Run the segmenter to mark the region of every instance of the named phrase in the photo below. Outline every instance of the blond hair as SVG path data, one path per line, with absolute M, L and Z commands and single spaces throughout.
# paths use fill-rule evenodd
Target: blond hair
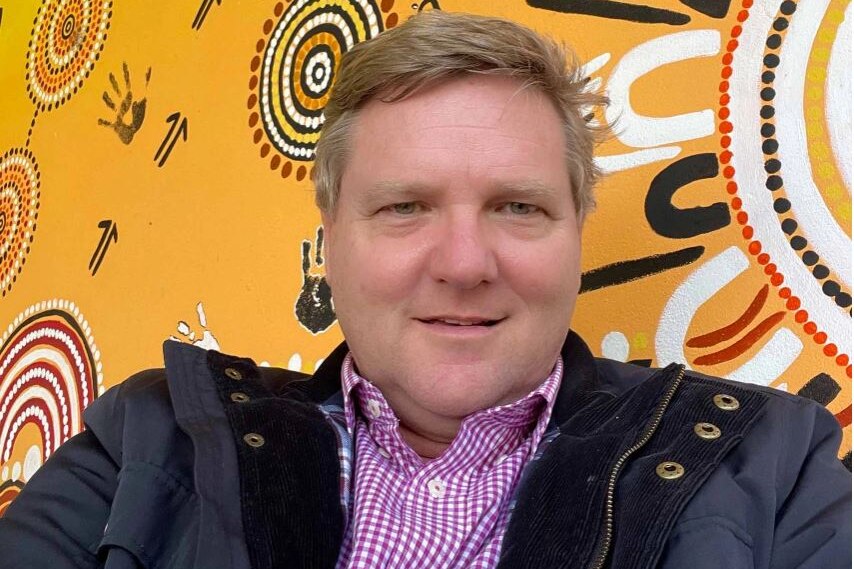
M 586 80 L 573 52 L 564 46 L 517 23 L 499 18 L 438 11 L 430 11 L 413 16 L 401 25 L 357 45 L 342 57 L 333 89 L 324 110 L 325 119 L 317 146 L 312 178 L 315 186 L 315 202 L 323 212 L 334 213 L 342 175 L 351 147 L 350 137 L 360 108 L 373 98 L 388 102 L 399 101 L 419 89 L 468 73 L 490 74 L 518 78 L 524 86 L 537 88 L 553 102 L 562 118 L 566 147 L 565 153 L 576 212 L 582 216 L 594 207 L 593 187 L 602 174 L 593 159 L 593 148 L 607 129 L 590 122 L 592 111 L 607 104 L 606 96 L 586 91 Z

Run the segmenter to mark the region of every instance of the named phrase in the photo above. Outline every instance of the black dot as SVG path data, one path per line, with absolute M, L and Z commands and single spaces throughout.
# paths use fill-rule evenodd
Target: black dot
M 771 49 L 776 49 L 780 47 L 781 43 L 781 36 L 778 34 L 772 34 L 767 38 L 766 43 L 767 47 Z
M 779 198 L 774 201 L 773 208 L 778 213 L 784 213 L 790 210 L 791 204 L 787 199 L 783 198 Z
M 806 239 L 801 236 L 796 236 L 791 239 L 790 244 L 793 249 L 797 251 L 804 249 L 807 245 Z
M 813 274 L 816 278 L 820 279 L 824 279 L 828 277 L 830 273 L 829 269 L 826 266 L 818 264 L 813 269 Z
M 852 300 L 851 295 L 847 293 L 841 292 L 835 298 L 837 305 L 844 308 L 849 306 L 852 304 Z
M 773 154 L 777 151 L 778 147 L 777 141 L 773 139 L 768 139 L 763 142 L 762 147 L 763 153 L 768 154 Z
M 828 280 L 823 283 L 822 288 L 823 292 L 828 296 L 835 297 L 840 293 L 840 285 L 834 281 Z
M 785 233 L 791 235 L 797 229 L 798 225 L 794 219 L 788 218 L 781 223 L 781 227 Z
M 781 164 L 779 160 L 775 159 L 770 159 L 765 162 L 765 169 L 770 175 L 777 172 L 781 169 Z
M 761 127 L 761 132 L 762 136 L 766 138 L 774 136 L 776 129 L 773 123 L 763 123 Z
M 774 54 L 768 54 L 764 57 L 763 61 L 766 67 L 773 68 L 778 67 L 780 60 L 778 56 Z
M 764 84 L 765 83 L 772 83 L 775 79 L 775 74 L 773 71 L 767 70 L 762 74 L 761 78 Z
M 775 90 L 770 87 L 765 87 L 760 92 L 760 97 L 765 101 L 770 101 L 774 99 L 775 95 Z
M 779 176 L 768 176 L 768 178 L 765 182 L 765 187 L 774 192 L 778 190 L 783 187 L 783 179 Z
M 769 119 L 773 117 L 775 113 L 774 107 L 769 105 L 763 105 L 760 110 L 760 116 L 764 119 Z
M 811 266 L 818 262 L 818 255 L 813 251 L 807 251 L 803 253 L 802 258 L 803 262 L 808 266 Z
M 797 7 L 796 3 L 790 0 L 785 0 L 780 7 L 780 13 L 787 15 L 792 15 L 795 11 Z

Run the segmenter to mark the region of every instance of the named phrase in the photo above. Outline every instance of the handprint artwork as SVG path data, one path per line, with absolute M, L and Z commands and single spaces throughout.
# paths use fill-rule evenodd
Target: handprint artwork
M 300 325 L 315 335 L 325 331 L 335 322 L 336 318 L 332 302 L 332 293 L 325 276 L 312 274 L 310 272 L 312 268 L 311 251 L 312 243 L 308 240 L 302 240 L 302 266 L 303 282 L 301 290 L 294 307 L 295 314 Z M 319 226 L 317 230 L 317 235 L 315 243 L 315 251 L 314 264 L 318 267 L 322 266 L 324 261 L 322 253 L 323 237 L 323 227 Z
M 131 90 L 130 75 L 127 64 L 123 62 L 124 96 L 115 76 L 111 71 L 109 78 L 115 96 L 121 99 L 118 107 L 108 91 L 103 91 L 102 98 L 107 107 L 116 113 L 115 119 L 111 121 L 102 118 L 98 120 L 98 124 L 112 128 L 123 143 L 127 145 L 131 143 L 136 133 L 141 127 L 145 117 L 147 101 L 145 97 L 136 101 Z M 145 76 L 145 85 L 147 88 L 151 75 L 150 66 Z M 125 120 L 130 110 L 130 122 L 126 124 Z

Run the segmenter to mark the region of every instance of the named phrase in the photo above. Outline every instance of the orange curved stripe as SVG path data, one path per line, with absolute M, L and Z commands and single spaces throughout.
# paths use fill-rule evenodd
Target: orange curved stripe
M 703 348 L 711 346 L 732 338 L 743 330 L 753 321 L 764 305 L 768 295 L 769 289 L 769 285 L 767 284 L 762 287 L 744 313 L 734 322 L 720 329 L 689 339 L 686 344 L 689 347 Z
M 711 365 L 731 360 L 745 352 L 778 323 L 781 321 L 786 312 L 780 311 L 766 318 L 739 340 L 726 348 L 714 353 L 700 356 L 692 362 L 697 365 Z

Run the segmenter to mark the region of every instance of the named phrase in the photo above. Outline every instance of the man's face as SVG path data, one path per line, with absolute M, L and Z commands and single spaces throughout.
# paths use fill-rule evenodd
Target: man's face
M 362 109 L 352 134 L 352 152 L 343 174 L 335 215 L 325 215 L 327 272 L 337 316 L 361 374 L 376 384 L 405 423 L 464 417 L 480 409 L 514 401 L 526 395 L 549 374 L 562 346 L 579 287 L 580 223 L 575 212 L 564 153 L 565 143 L 559 114 L 544 95 L 507 77 L 471 76 L 446 82 L 394 103 L 372 101 Z

